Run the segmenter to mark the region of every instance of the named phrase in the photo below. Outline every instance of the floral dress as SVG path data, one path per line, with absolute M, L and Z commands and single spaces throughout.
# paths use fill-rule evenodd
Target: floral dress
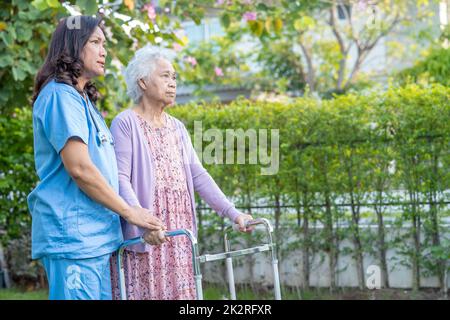
M 142 253 L 125 250 L 123 257 L 127 298 L 131 300 L 154 300 L 196 299 L 196 293 L 191 252 L 191 245 L 189 239 L 184 236 L 176 236 L 159 246 L 151 246 L 150 251 Z M 153 128 L 143 117 L 138 116 L 140 127 L 143 131 L 147 143 L 155 166 L 154 178 L 155 184 L 153 208 L 149 209 L 161 220 L 168 230 L 180 229 L 184 228 L 192 230 L 194 226 L 193 215 L 180 148 L 180 139 L 173 119 L 164 113 L 166 121 L 164 126 L 160 128 Z M 113 296 L 114 299 L 120 299 L 116 259 L 115 253 L 111 260 L 111 269 Z

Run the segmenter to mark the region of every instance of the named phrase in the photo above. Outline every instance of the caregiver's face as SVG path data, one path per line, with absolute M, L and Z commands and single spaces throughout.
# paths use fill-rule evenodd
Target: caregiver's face
M 144 94 L 166 106 L 173 104 L 175 102 L 176 94 L 176 73 L 172 65 L 168 60 L 161 58 L 156 62 L 155 67 L 152 73 L 146 81 L 147 86 Z
M 105 71 L 105 59 L 107 54 L 105 48 L 105 44 L 106 40 L 103 31 L 97 26 L 93 33 L 91 35 L 84 47 L 80 57 L 83 62 L 84 68 L 84 76 L 90 79 L 99 76 L 104 75 Z

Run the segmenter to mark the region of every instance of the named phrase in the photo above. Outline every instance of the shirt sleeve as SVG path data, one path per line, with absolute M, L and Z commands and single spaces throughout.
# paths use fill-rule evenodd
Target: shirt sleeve
M 82 140 L 87 146 L 89 139 L 89 129 L 86 114 L 86 110 L 81 97 L 78 97 L 73 93 L 61 90 L 55 90 L 54 92 L 50 93 L 46 101 L 46 105 L 44 109 L 43 129 L 49 141 L 57 152 L 59 154 L 70 138 L 76 137 Z
M 131 184 L 132 160 L 131 128 L 124 121 L 119 118 L 115 118 L 112 123 L 110 130 L 115 142 L 115 151 L 118 169 L 119 183 L 119 194 L 129 205 L 142 207 L 141 206 Z
M 222 217 L 226 216 L 227 217 L 234 222 L 237 217 L 241 214 L 235 207 L 233 203 L 229 201 L 225 195 L 201 163 L 192 144 L 189 134 L 183 124 L 182 128 L 187 142 L 188 158 L 194 185 L 194 189 L 207 204 Z

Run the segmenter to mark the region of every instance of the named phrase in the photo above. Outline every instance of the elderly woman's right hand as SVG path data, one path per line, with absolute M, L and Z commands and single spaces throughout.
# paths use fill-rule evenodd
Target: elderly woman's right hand
M 160 230 L 164 228 L 162 222 L 156 217 L 151 214 L 150 210 L 135 206 L 131 206 L 133 207 L 129 207 L 124 217 L 128 222 L 134 225 L 150 230 Z
M 162 229 L 158 230 L 152 230 L 154 231 L 149 230 L 144 233 L 144 239 L 148 244 L 153 245 L 159 245 L 167 241 L 168 239 L 165 235 L 164 230 Z

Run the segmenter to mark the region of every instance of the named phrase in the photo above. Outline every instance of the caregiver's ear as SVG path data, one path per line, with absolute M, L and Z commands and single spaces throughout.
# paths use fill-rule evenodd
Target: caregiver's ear
M 139 86 L 142 90 L 146 90 L 147 87 L 146 83 L 143 78 L 142 78 L 138 80 L 138 84 Z

